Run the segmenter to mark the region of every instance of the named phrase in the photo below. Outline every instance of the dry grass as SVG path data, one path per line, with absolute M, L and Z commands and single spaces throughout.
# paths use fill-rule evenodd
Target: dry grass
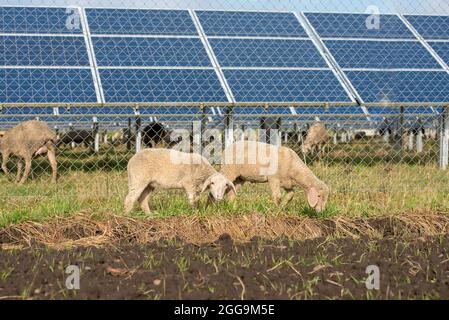
M 445 214 L 438 214 L 426 212 L 407 214 L 374 218 L 364 218 L 354 219 L 342 217 L 337 217 L 329 219 L 318 219 L 303 217 L 288 217 L 284 216 L 272 217 L 258 214 L 242 215 L 231 217 L 173 217 L 145 219 L 111 215 L 99 217 L 86 213 L 80 213 L 68 218 L 58 218 L 45 223 L 33 222 L 27 222 L 3 228 L 0 232 L 0 242 L 7 246 L 27 246 L 37 242 L 53 248 L 60 249 L 76 246 L 94 246 L 111 245 L 122 241 L 141 244 L 164 239 L 173 239 L 178 238 L 186 242 L 198 244 L 212 242 L 225 233 L 229 234 L 235 241 L 247 241 L 254 237 L 273 239 L 283 236 L 293 240 L 303 240 L 326 236 L 339 237 L 353 237 L 366 236 L 376 238 L 387 236 L 414 237 L 439 235 L 449 232 L 449 216 Z

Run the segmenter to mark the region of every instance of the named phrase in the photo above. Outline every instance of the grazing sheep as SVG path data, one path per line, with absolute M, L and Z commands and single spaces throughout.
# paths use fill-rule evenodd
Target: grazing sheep
M 248 182 L 261 183 L 268 182 L 271 189 L 273 200 L 277 206 L 281 201 L 281 188 L 283 188 L 287 193 L 284 199 L 284 206 L 292 199 L 294 187 L 299 186 L 303 188 L 306 192 L 309 205 L 317 211 L 320 212 L 324 210 L 328 199 L 329 189 L 325 183 L 318 179 L 293 150 L 286 147 L 279 147 L 255 141 L 239 141 L 225 149 L 223 153 L 221 173 L 228 179 L 235 183 L 235 190 L 238 190 L 244 182 Z M 235 192 L 233 193 L 228 193 L 228 198 L 232 201 L 235 197 Z
M 322 155 L 324 154 L 324 149 L 326 144 L 330 138 L 325 127 L 323 123 L 317 123 L 312 125 L 309 130 L 304 142 L 302 146 L 302 152 L 306 155 L 312 152 L 317 152 Z
M 59 147 L 64 144 L 65 145 L 69 145 L 72 143 L 79 144 L 83 144 L 87 147 L 93 149 L 93 145 L 95 140 L 95 135 L 93 131 L 91 130 L 79 129 L 75 129 L 67 132 L 62 135 L 58 140 L 56 144 Z
M 234 188 L 233 183 L 217 172 L 205 158 L 198 154 L 194 154 L 186 153 L 175 150 L 158 148 L 154 149 L 146 149 L 134 155 L 130 160 L 128 164 L 128 184 L 129 192 L 125 201 L 125 214 L 128 214 L 132 209 L 134 203 L 137 199 L 144 213 L 151 214 L 148 202 L 150 193 L 157 187 L 165 189 L 184 189 L 188 196 L 189 201 L 192 206 L 196 207 L 198 203 L 200 194 L 210 187 L 210 196 L 217 200 L 223 199 L 224 195 L 228 188 Z
M 170 133 L 168 131 L 163 124 L 162 124 L 158 122 L 153 122 L 143 128 L 142 133 L 142 141 L 145 146 L 149 148 L 151 148 L 155 147 L 161 143 L 167 141 L 169 138 Z
M 17 171 L 16 182 L 23 184 L 29 176 L 31 169 L 31 162 L 33 157 L 39 155 L 46 153 L 52 169 L 52 181 L 56 183 L 57 175 L 57 166 L 55 154 L 55 147 L 54 143 L 56 138 L 55 134 L 50 130 L 45 122 L 37 121 L 36 120 L 23 122 L 10 130 L 6 131 L 0 139 L 0 151 L 3 157 L 2 168 L 6 175 L 8 176 L 7 162 L 10 156 L 13 155 L 19 158 L 17 162 Z M 22 166 L 22 158 L 25 162 L 25 169 L 21 178 Z

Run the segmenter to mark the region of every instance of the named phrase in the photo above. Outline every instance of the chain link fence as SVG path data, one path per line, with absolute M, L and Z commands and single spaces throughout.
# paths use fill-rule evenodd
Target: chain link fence
M 0 69 L 0 135 L 26 120 L 42 120 L 54 131 L 59 175 L 58 197 L 68 196 L 110 198 L 124 194 L 126 187 L 126 165 L 130 157 L 143 148 L 164 147 L 177 148 L 187 140 L 192 152 L 201 152 L 219 167 L 221 149 L 238 140 L 256 140 L 290 147 L 330 186 L 338 201 L 364 193 L 396 193 L 386 201 L 397 201 L 404 193 L 422 192 L 427 199 L 424 207 L 438 207 L 449 192 L 447 170 L 449 131 L 449 5 L 446 1 L 256 1 L 130 1 L 126 6 L 116 1 L 23 1 L 0 1 L 0 46 L 2 54 Z M 2 175 L 2 195 L 9 202 L 3 209 L 24 205 L 17 196 L 37 197 L 50 195 L 55 189 L 43 191 L 35 186 L 46 182 L 51 169 L 43 156 L 33 159 L 32 180 L 17 189 Z M 316 124 L 322 124 L 327 132 L 322 141 L 307 141 L 309 133 Z M 13 158 L 6 164 L 11 172 L 17 171 L 17 161 Z M 97 188 L 84 190 L 81 185 L 102 181 Z M 211 153 L 208 145 L 218 142 L 221 148 Z M 399 208 L 418 207 L 422 205 L 401 203 Z M 84 178 L 75 183 L 81 173 Z

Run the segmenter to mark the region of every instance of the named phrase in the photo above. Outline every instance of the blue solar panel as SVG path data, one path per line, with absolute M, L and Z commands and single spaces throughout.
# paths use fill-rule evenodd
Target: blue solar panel
M 407 15 L 406 18 L 412 25 L 424 38 L 431 39 L 449 39 L 449 16 L 429 16 L 411 15 Z
M 255 39 L 227 39 L 211 38 L 209 41 L 219 62 L 222 67 L 327 67 L 326 63 L 314 45 L 311 40 L 277 40 Z
M 443 60 L 445 62 L 448 64 L 449 64 L 449 42 L 428 42 L 435 51 Z
M 62 36 L 0 36 L 0 51 L 3 55 L 0 55 L 0 65 L 7 66 L 89 66 L 89 61 L 84 37 Z
M 96 98 L 91 71 L 90 69 L 17 69 L 6 68 L 0 70 L 0 102 L 5 103 L 27 102 L 31 103 L 48 102 L 61 102 L 65 103 L 82 102 L 96 102 Z
M 385 69 L 390 68 L 435 68 L 440 69 L 441 67 L 438 63 L 421 43 L 417 42 L 401 41 L 368 41 L 328 40 L 324 42 L 342 68 L 381 68 Z
M 322 37 L 355 38 L 414 38 L 413 34 L 401 20 L 397 15 L 380 15 L 379 28 L 371 29 L 367 28 L 367 21 L 369 26 L 370 26 L 369 14 L 357 14 L 335 13 L 306 13 L 307 18 L 318 33 Z
M 90 28 L 91 34 L 138 34 L 161 35 L 198 35 L 197 31 L 188 11 L 184 10 L 147 10 L 125 9 L 86 9 L 87 20 Z
M 43 8 L 21 7 L 0 7 L 0 32 L 5 33 L 47 33 L 82 34 L 82 27 L 80 23 L 78 10 L 74 8 Z
M 243 12 L 221 11 L 197 11 L 200 22 L 207 36 L 246 36 L 259 37 L 264 36 L 281 37 L 307 37 L 306 33 L 298 21 L 293 13 L 267 12 Z
M 196 66 L 210 67 L 211 63 L 203 45 L 199 38 L 147 38 L 105 37 L 93 37 L 92 40 L 98 66 Z
M 249 102 L 266 101 L 283 102 L 312 101 L 351 101 L 335 76 L 331 71 L 323 70 L 224 70 L 224 74 L 237 101 Z
M 398 72 L 378 71 L 347 71 L 346 74 L 352 83 L 361 95 L 365 102 L 380 102 L 384 101 L 403 102 L 443 102 L 449 100 L 449 74 L 444 71 L 402 71 Z
M 200 102 L 227 101 L 225 94 L 213 69 L 197 69 L 191 70 L 179 69 L 107 69 L 105 70 L 99 70 L 106 102 Z
M 382 115 L 399 114 L 401 113 L 401 109 L 396 107 L 368 107 L 367 109 L 370 114 L 375 116 L 376 115 Z M 419 107 L 404 107 L 404 114 L 406 115 L 427 114 L 433 114 L 435 113 L 433 108 L 431 107 L 426 107 L 423 106 Z

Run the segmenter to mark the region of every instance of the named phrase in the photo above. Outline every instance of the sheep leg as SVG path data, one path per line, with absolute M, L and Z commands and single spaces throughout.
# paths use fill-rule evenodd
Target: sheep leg
M 23 166 L 22 159 L 19 158 L 17 161 L 17 173 L 15 182 L 17 183 L 19 182 L 21 177 L 22 171 Z
M 6 177 L 8 177 L 9 174 L 7 166 L 7 163 L 9 159 L 10 155 L 9 153 L 4 153 L 2 159 L 2 166 L 1 166 L 3 171 L 4 171 Z
M 22 177 L 19 183 L 20 184 L 24 184 L 24 183 L 27 179 L 30 173 L 31 169 L 31 159 L 32 158 L 28 157 L 24 159 L 25 163 L 25 169 Z
M 151 213 L 151 211 L 149 207 L 149 198 L 151 193 L 154 189 L 153 187 L 149 186 L 147 187 L 146 187 L 139 197 L 138 200 L 139 203 L 141 208 L 144 212 L 146 214 L 150 215 Z
M 234 201 L 236 197 L 236 192 L 233 192 L 235 191 L 231 189 L 227 192 L 226 196 L 228 201 Z M 234 181 L 235 190 L 238 191 L 242 186 L 244 182 L 240 181 L 236 181 L 235 183 Z
M 143 185 L 145 186 L 141 186 L 135 187 L 131 186 L 130 185 L 128 194 L 125 199 L 124 212 L 125 214 L 129 214 L 133 208 L 134 202 L 136 202 L 143 192 L 147 186 L 148 185 Z
M 292 199 L 294 195 L 294 190 L 292 189 L 285 189 L 286 193 L 285 197 L 284 195 L 283 204 L 284 206 L 288 204 Z
M 272 199 L 276 206 L 278 206 L 280 202 L 281 197 L 280 182 L 278 179 L 273 179 L 273 178 L 268 180 L 269 185 L 271 190 L 272 195 Z
M 55 152 L 55 148 L 52 144 L 47 146 L 48 148 L 47 154 L 48 160 L 50 164 L 52 171 L 52 182 L 55 183 L 57 182 L 57 165 Z

